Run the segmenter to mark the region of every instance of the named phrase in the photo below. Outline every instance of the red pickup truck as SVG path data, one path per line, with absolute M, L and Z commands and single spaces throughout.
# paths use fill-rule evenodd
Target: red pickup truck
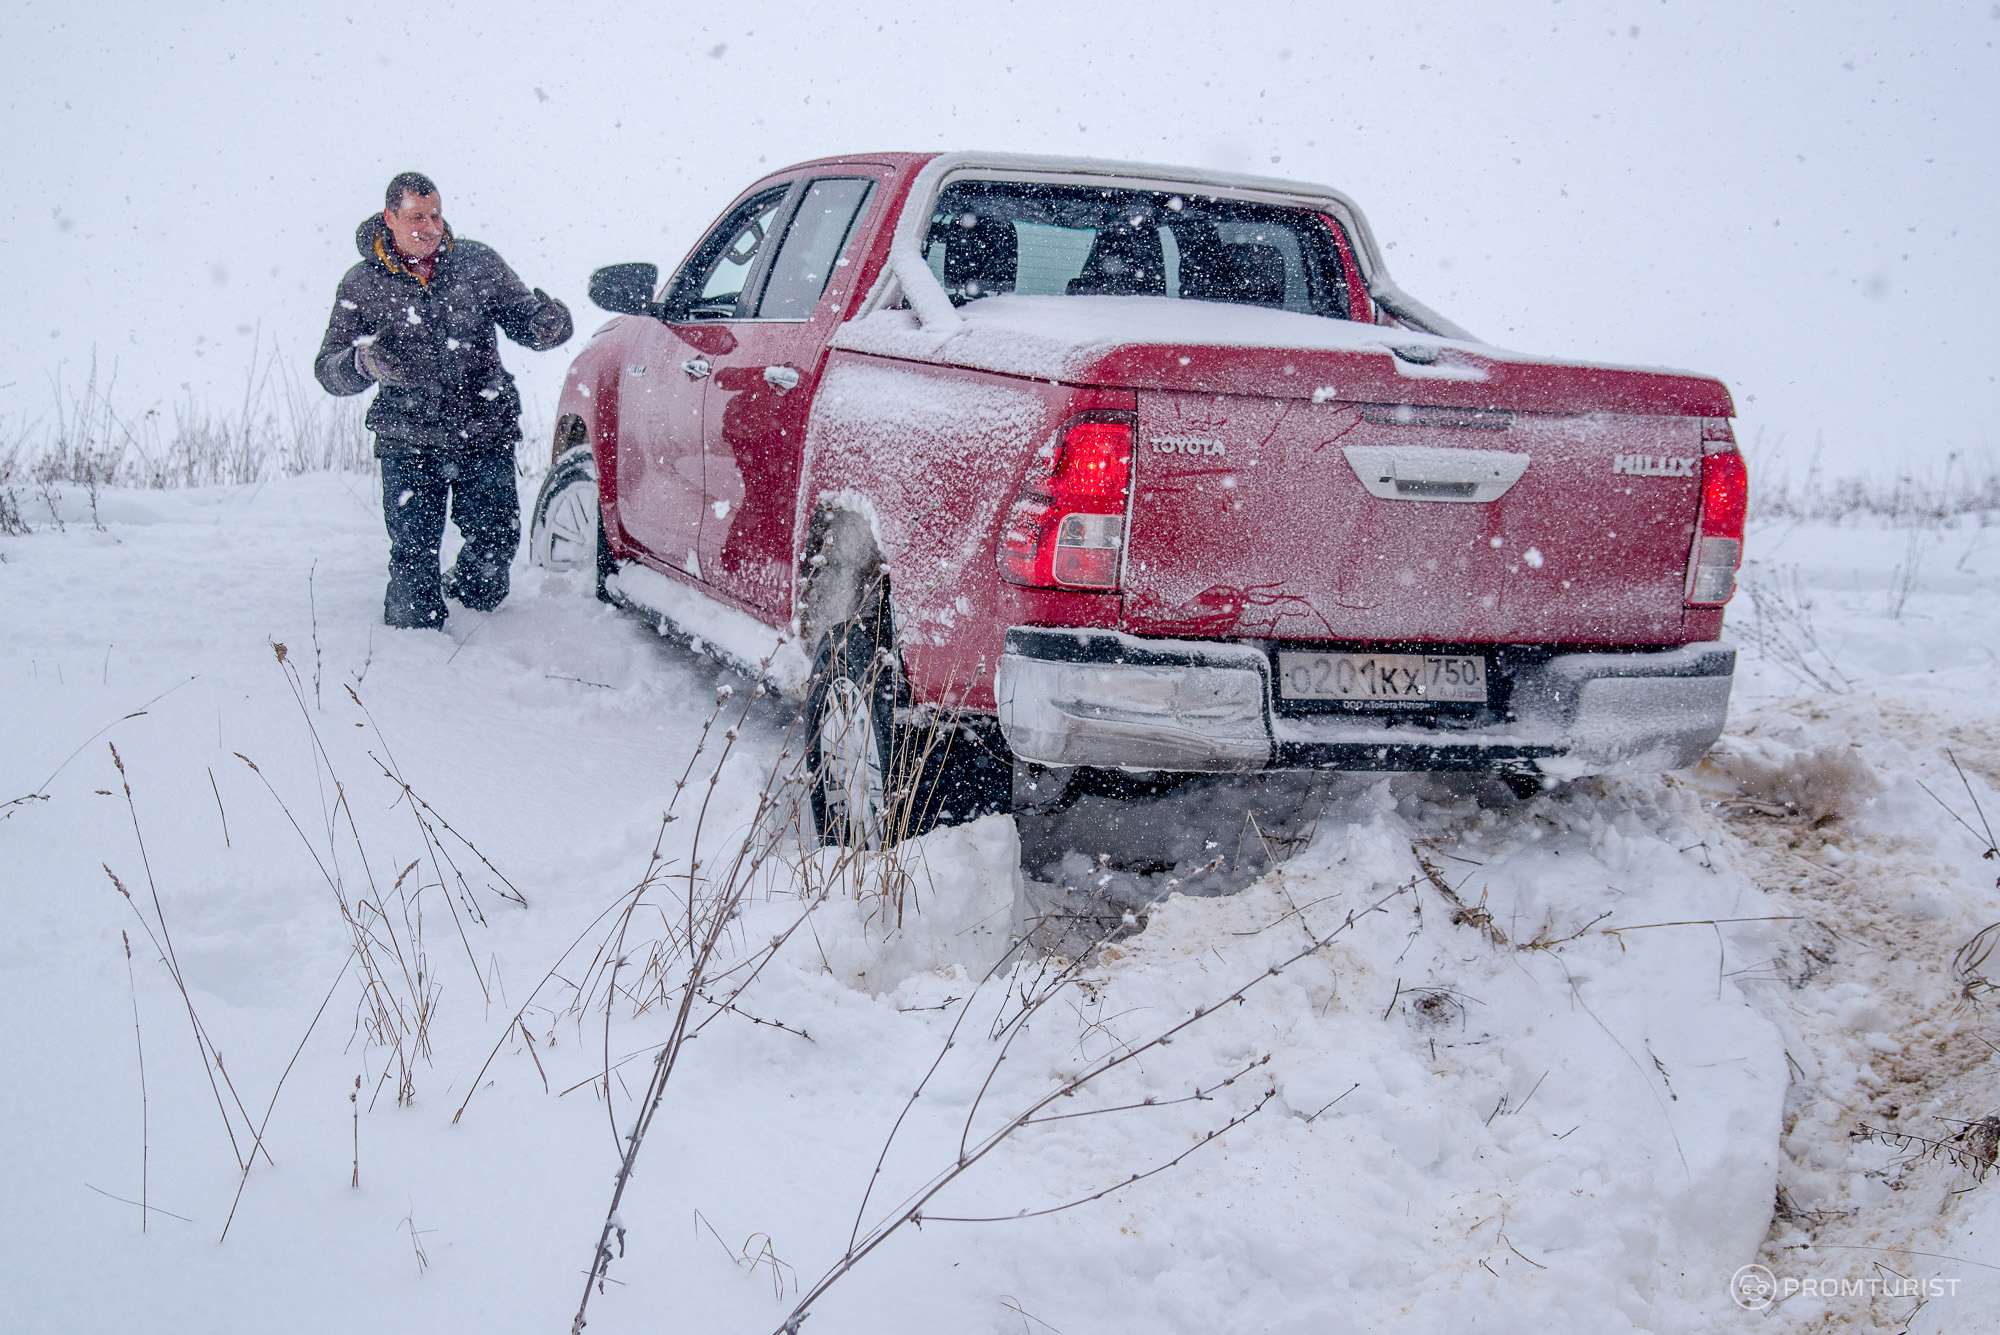
M 1359 209 L 1339 192 L 1296 182 L 1130 163 L 962 152 L 866 155 L 806 162 L 745 190 L 663 285 L 651 264 L 614 265 L 592 276 L 592 299 L 616 313 L 576 358 L 561 398 L 551 471 L 531 517 L 532 553 L 546 565 L 596 570 L 601 594 L 805 697 L 814 817 L 828 842 L 875 841 L 900 796 L 904 830 L 972 803 L 1056 798 L 1079 771 L 1448 770 L 1495 772 L 1520 794 L 1554 778 L 1692 764 L 1723 728 L 1735 655 L 1719 638 L 1741 553 L 1747 484 L 1727 389 L 1713 378 L 1524 356 L 1485 345 L 1397 289 Z

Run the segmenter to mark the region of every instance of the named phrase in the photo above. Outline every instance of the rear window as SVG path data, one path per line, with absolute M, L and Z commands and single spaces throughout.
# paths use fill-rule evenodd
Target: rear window
M 1139 295 L 1254 305 L 1343 319 L 1350 314 L 1344 272 L 1324 218 L 1308 211 L 1180 192 L 1056 184 L 959 180 L 942 190 L 926 238 L 926 258 L 956 306 L 991 295 Z

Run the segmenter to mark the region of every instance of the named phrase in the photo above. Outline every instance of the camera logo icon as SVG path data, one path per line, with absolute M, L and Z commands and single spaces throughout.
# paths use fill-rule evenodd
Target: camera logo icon
M 1752 1263 L 1739 1268 L 1732 1277 L 1729 1288 L 1731 1296 L 1740 1307 L 1750 1311 L 1763 1311 L 1772 1306 L 1778 1290 L 1778 1285 L 1773 1272 L 1762 1264 Z

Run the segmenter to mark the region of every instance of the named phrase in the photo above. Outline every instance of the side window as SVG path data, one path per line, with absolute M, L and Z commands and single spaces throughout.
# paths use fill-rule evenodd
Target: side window
M 728 215 L 697 249 L 689 265 L 676 279 L 668 303 L 679 308 L 674 318 L 702 320 L 738 318 L 738 304 L 790 187 L 781 185 L 752 198 Z
M 774 259 L 757 312 L 760 319 L 808 319 L 822 295 L 867 203 L 874 183 L 866 178 L 817 179 L 807 188 Z

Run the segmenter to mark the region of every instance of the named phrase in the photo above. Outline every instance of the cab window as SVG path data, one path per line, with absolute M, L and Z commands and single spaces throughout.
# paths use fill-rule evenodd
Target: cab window
M 875 182 L 864 177 L 814 180 L 805 191 L 776 254 L 758 306 L 759 319 L 807 319 L 821 298 L 862 214 Z
M 781 185 L 757 195 L 734 210 L 701 242 L 688 266 L 676 278 L 666 299 L 674 319 L 703 320 L 739 318 L 744 294 L 756 274 L 759 259 L 784 204 L 789 186 Z

